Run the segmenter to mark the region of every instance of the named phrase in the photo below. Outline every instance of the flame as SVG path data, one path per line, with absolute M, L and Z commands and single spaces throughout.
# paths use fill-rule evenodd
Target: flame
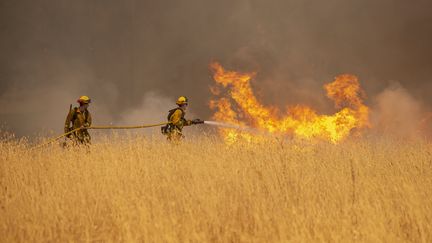
M 363 104 L 362 98 L 364 95 L 357 77 L 353 75 L 346 74 L 337 76 L 333 82 L 325 85 L 324 88 L 327 93 L 327 97 L 333 100 L 336 108 L 340 110 L 332 115 L 320 115 L 310 107 L 298 105 L 290 107 L 283 115 L 276 107 L 267 107 L 260 103 L 256 97 L 251 87 L 250 83 L 251 79 L 255 77 L 256 72 L 246 73 L 242 73 L 234 71 L 227 71 L 218 62 L 213 62 L 209 65 L 213 73 L 213 77 L 217 86 L 210 88 L 216 99 L 210 100 L 210 108 L 216 110 L 212 118 L 218 121 L 234 124 L 241 126 L 247 126 L 256 128 L 267 133 L 276 134 L 291 135 L 295 137 L 307 139 L 320 139 L 336 143 L 349 136 L 353 129 L 361 129 L 369 126 L 368 115 L 369 111 L 368 107 Z M 252 141 L 259 136 L 247 132 L 239 131 L 233 129 L 221 128 L 221 132 L 227 142 L 232 143 L 240 139 L 244 139 L 247 141 Z M 227 91 L 227 96 L 224 98 L 221 88 Z

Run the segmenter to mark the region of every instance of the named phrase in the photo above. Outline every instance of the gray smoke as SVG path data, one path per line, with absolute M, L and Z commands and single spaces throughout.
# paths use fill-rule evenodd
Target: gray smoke
M 338 0 L 320 1 L 298 0 L 277 0 L 271 1 L 249 0 L 230 1 L 188 0 L 183 1 L 91 0 L 22 0 L 10 1 L 2 0 L 0 4 L 0 123 L 5 123 L 19 135 L 29 135 L 44 130 L 61 131 L 69 105 L 82 95 L 89 95 L 93 100 L 91 108 L 96 124 L 123 123 L 140 124 L 166 118 L 167 110 L 175 106 L 174 101 L 180 94 L 190 98 L 190 114 L 205 119 L 212 115 L 208 103 L 212 81 L 208 66 L 210 61 L 217 60 L 230 69 L 259 72 L 253 84 L 264 104 L 274 104 L 282 108 L 286 105 L 299 103 L 309 105 L 323 112 L 333 112 L 333 104 L 325 96 L 322 85 L 342 73 L 351 73 L 359 76 L 370 102 L 389 85 L 387 80 L 397 80 L 413 96 L 431 110 L 432 68 L 432 28 L 431 1 L 375 0 L 354 1 Z
M 411 137 L 419 137 L 423 131 L 421 131 L 421 123 L 424 118 L 424 111 L 421 103 L 410 94 L 398 83 L 394 83 L 387 88 L 375 98 L 375 105 L 372 111 L 371 120 L 374 128 L 376 132 L 382 133 L 394 136 L 410 138 Z

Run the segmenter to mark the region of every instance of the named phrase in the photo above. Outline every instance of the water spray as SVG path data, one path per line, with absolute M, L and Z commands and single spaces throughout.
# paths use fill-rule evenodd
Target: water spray
M 204 121 L 204 124 L 226 128 L 233 129 L 243 132 L 241 131 L 246 132 L 253 134 L 266 135 L 266 136 L 271 135 L 275 135 L 271 133 L 270 132 L 255 128 L 249 126 L 233 124 L 232 123 L 228 123 L 213 121 Z
M 243 126 L 234 124 L 220 122 L 214 121 L 204 121 L 204 124 L 208 124 L 209 125 L 222 127 L 235 129 L 240 130 L 250 130 L 251 128 L 247 126 Z
M 259 129 L 243 125 L 239 125 L 230 123 L 219 122 L 215 121 L 204 121 L 204 124 L 226 128 L 233 129 L 235 129 L 239 131 L 242 131 L 255 134 L 268 134 L 268 132 L 263 131 Z

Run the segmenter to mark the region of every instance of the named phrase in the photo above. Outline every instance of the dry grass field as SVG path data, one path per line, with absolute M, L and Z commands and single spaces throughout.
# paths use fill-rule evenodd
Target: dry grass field
M 215 138 L 201 138 L 195 141 L 190 140 L 178 146 L 172 146 L 163 141 L 141 137 L 120 138 L 113 137 L 95 143 L 90 149 L 63 149 L 55 145 L 28 152 L 28 142 L 3 137 L 0 144 L 0 242 L 432 242 L 432 145 L 425 141 L 407 141 L 395 139 L 371 138 L 346 141 L 338 145 L 323 143 L 313 145 L 297 141 L 269 140 L 262 144 L 236 144 L 229 146 Z

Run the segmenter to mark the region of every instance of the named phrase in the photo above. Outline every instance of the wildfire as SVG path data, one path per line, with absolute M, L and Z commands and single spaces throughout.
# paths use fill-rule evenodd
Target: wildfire
M 368 107 L 364 105 L 362 100 L 363 94 L 357 76 L 346 74 L 337 76 L 333 82 L 324 86 L 328 97 L 334 101 L 336 108 L 340 110 L 332 115 L 320 115 L 310 107 L 298 105 L 289 107 L 284 114 L 278 109 L 274 107 L 267 107 L 260 103 L 254 94 L 250 84 L 251 80 L 257 73 L 241 73 L 234 71 L 226 71 L 218 62 L 210 63 L 210 67 L 213 72 L 213 78 L 218 85 L 210 89 L 216 98 L 210 101 L 210 107 L 215 110 L 213 118 L 218 121 L 244 126 L 253 127 L 265 132 L 280 134 L 289 134 L 295 137 L 307 139 L 322 139 L 336 143 L 349 136 L 353 129 L 360 129 L 369 126 L 368 117 Z M 239 131 L 234 129 L 222 128 L 221 132 L 227 142 L 231 143 L 241 139 L 252 141 L 256 136 L 249 132 Z M 222 96 L 221 88 L 227 90 L 227 96 Z

